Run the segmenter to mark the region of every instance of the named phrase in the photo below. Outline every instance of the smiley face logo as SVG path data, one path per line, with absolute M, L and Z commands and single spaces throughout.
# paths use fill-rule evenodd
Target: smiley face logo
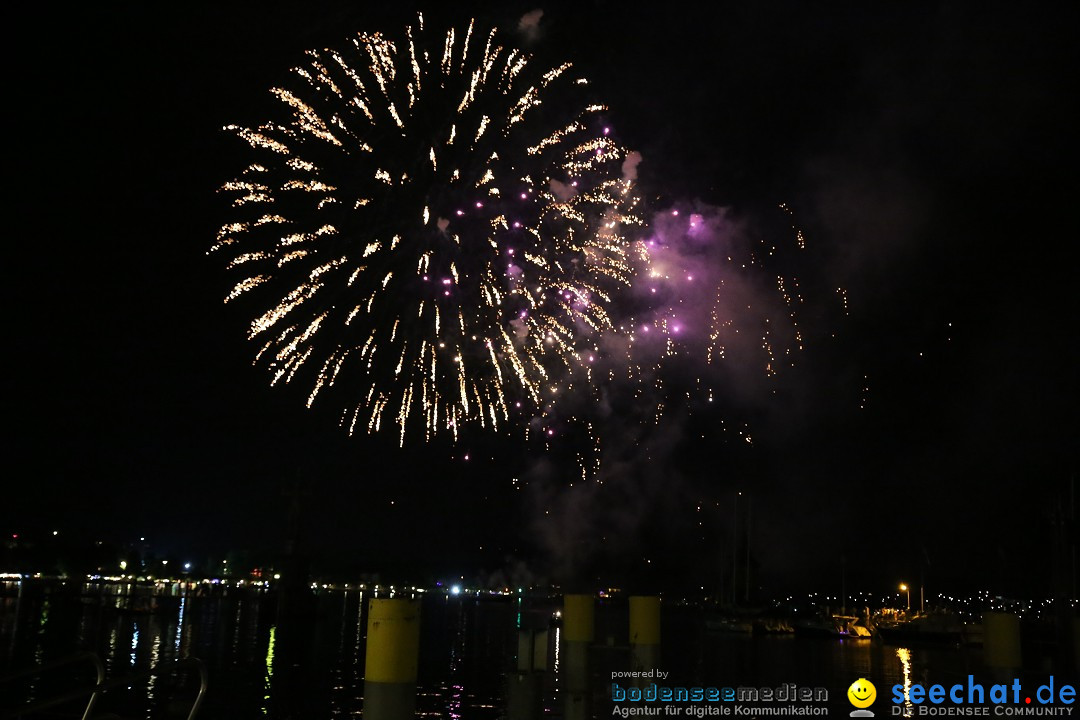
M 852 705 L 857 708 L 862 709 L 866 708 L 873 704 L 876 698 L 876 688 L 871 682 L 864 678 L 860 678 L 850 685 L 847 692 L 847 696 Z

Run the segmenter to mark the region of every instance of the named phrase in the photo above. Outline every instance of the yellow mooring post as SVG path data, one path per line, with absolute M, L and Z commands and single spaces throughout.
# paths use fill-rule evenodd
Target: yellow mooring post
M 1071 619 L 1072 637 L 1073 645 L 1073 662 L 1074 668 L 1080 668 L 1080 618 L 1073 616 Z
M 564 716 L 566 720 L 585 720 L 591 717 L 590 698 L 588 683 L 589 674 L 588 657 L 589 650 L 594 638 L 595 614 L 594 595 L 571 594 L 564 596 L 564 605 L 562 613 L 563 627 L 561 637 L 561 670 L 563 676 L 560 680 L 565 690 L 566 703 Z
M 543 682 L 547 664 L 548 630 L 524 629 L 518 631 L 517 671 L 507 675 L 507 717 L 511 720 L 540 720 L 543 715 Z
M 661 635 L 660 629 L 661 599 L 657 596 L 630 596 L 629 601 L 629 631 L 631 654 L 631 670 L 637 672 L 655 671 L 659 667 Z M 643 685 L 651 681 L 645 676 Z
M 372 598 L 369 603 L 367 634 L 363 712 L 366 720 L 412 720 L 415 715 L 420 626 L 420 601 L 404 599 L 384 599 Z
M 983 657 L 985 665 L 992 669 L 1004 670 L 1018 670 L 1021 666 L 1020 624 L 1018 616 L 1010 613 L 988 612 L 983 614 L 983 636 L 984 642 Z

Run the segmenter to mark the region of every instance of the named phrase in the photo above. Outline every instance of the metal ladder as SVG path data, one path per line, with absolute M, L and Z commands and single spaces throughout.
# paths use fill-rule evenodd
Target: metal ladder
M 205 664 L 197 658 L 187 658 L 171 663 L 164 667 L 157 667 L 122 677 L 105 680 L 104 665 L 96 654 L 89 652 L 81 652 L 74 655 L 34 668 L 0 678 L 0 687 L 15 680 L 38 675 L 60 668 L 86 661 L 92 663 L 97 673 L 96 683 L 92 687 L 73 690 L 47 699 L 33 702 L 20 708 L 0 710 L 0 720 L 15 719 L 75 701 L 88 696 L 87 704 L 81 716 L 82 720 L 90 720 L 93 708 L 99 696 L 109 689 L 130 685 L 135 681 L 160 675 L 171 674 L 183 669 L 192 668 L 199 674 L 200 686 L 186 720 L 194 720 L 205 696 L 208 680 Z

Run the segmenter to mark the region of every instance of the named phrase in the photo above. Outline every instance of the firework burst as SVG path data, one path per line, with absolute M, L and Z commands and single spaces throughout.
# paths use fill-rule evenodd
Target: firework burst
M 560 369 L 581 364 L 597 335 L 613 327 L 609 311 L 613 293 L 630 282 L 633 271 L 624 227 L 636 223 L 634 184 L 620 173 L 628 155 L 602 123 L 604 106 L 590 101 L 588 83 L 567 64 L 549 68 L 473 26 L 428 35 L 421 17 L 398 38 L 362 33 L 341 49 L 313 50 L 283 85 L 272 89 L 278 116 L 251 127 L 226 126 L 254 150 L 254 162 L 221 189 L 232 198 L 232 218 L 220 230 L 211 252 L 224 256 L 236 280 L 225 302 L 243 299 L 254 311 L 247 337 L 259 346 L 255 361 L 269 369 L 273 382 L 310 382 L 309 404 L 331 391 L 343 405 L 342 424 L 351 432 L 395 425 L 403 443 L 408 427 L 423 426 L 425 437 L 448 430 L 455 438 L 464 422 L 496 428 L 510 420 L 516 407 L 541 408 L 546 385 L 556 382 Z
M 786 207 L 741 217 L 728 210 L 699 203 L 682 203 L 651 215 L 648 230 L 633 245 L 634 283 L 617 297 L 614 329 L 601 334 L 580 365 L 566 374 L 560 388 L 561 400 L 545 407 L 543 430 L 551 437 L 546 449 L 560 451 L 575 468 L 573 482 L 602 481 L 671 441 L 683 418 L 699 417 L 695 439 L 732 440 L 752 445 L 756 429 L 751 419 L 789 396 L 808 343 L 802 315 L 807 310 L 825 323 L 811 334 L 815 337 L 831 323 L 808 261 L 805 238 Z

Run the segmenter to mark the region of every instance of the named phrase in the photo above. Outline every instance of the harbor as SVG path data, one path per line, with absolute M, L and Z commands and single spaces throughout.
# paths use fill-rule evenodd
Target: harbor
M 4 580 L 0 609 L 0 644 L 4 676 L 88 652 L 102 659 L 105 679 L 138 674 L 140 681 L 102 693 L 95 706 L 124 718 L 185 717 L 199 693 L 198 673 L 175 664 L 198 657 L 209 680 L 197 717 L 346 718 L 363 714 L 371 599 L 412 599 L 419 609 L 415 717 L 476 719 L 532 716 L 519 705 L 533 703 L 538 718 L 607 717 L 612 711 L 611 683 L 637 668 L 673 686 L 779 687 L 790 682 L 827 689 L 830 707 L 841 710 L 847 703 L 842 690 L 857 677 L 868 677 L 881 691 L 900 684 L 960 682 L 970 674 L 988 680 L 1010 674 L 1033 680 L 1064 671 L 1062 650 L 1073 652 L 1045 636 L 1046 612 L 997 613 L 1017 620 L 1015 667 L 989 666 L 985 641 L 963 635 L 917 637 L 921 615 L 905 622 L 902 611 L 874 608 L 869 625 L 854 624 L 820 604 L 812 617 L 799 618 L 816 607 L 811 596 L 798 604 L 784 599 L 764 608 L 721 608 L 683 598 L 654 598 L 656 644 L 641 646 L 631 628 L 635 599 L 617 590 L 565 598 L 556 588 L 372 587 L 314 584 L 304 595 L 312 601 L 300 612 L 281 612 L 278 587 L 270 584 L 214 579 L 181 582 L 97 579 L 76 581 L 30 577 Z M 26 678 L 5 686 L 3 712 L 94 684 L 88 666 Z M 591 639 L 572 626 L 575 603 L 581 612 L 593 613 Z M 866 628 L 873 636 L 843 631 L 853 626 Z M 905 628 L 910 631 L 899 638 L 883 628 Z M 974 597 L 969 602 L 1002 603 L 1002 599 Z M 521 684 L 535 688 L 522 700 Z M 1014 611 L 1029 606 L 1016 601 Z
M 8 267 L 7 469 L 0 511 L 0 720 L 588 720 L 639 716 L 896 718 L 1077 715 L 1080 608 L 1076 311 L 1074 113 L 1077 20 L 1070 4 L 820 3 L 356 3 L 25 5 L 12 32 L 14 226 Z

